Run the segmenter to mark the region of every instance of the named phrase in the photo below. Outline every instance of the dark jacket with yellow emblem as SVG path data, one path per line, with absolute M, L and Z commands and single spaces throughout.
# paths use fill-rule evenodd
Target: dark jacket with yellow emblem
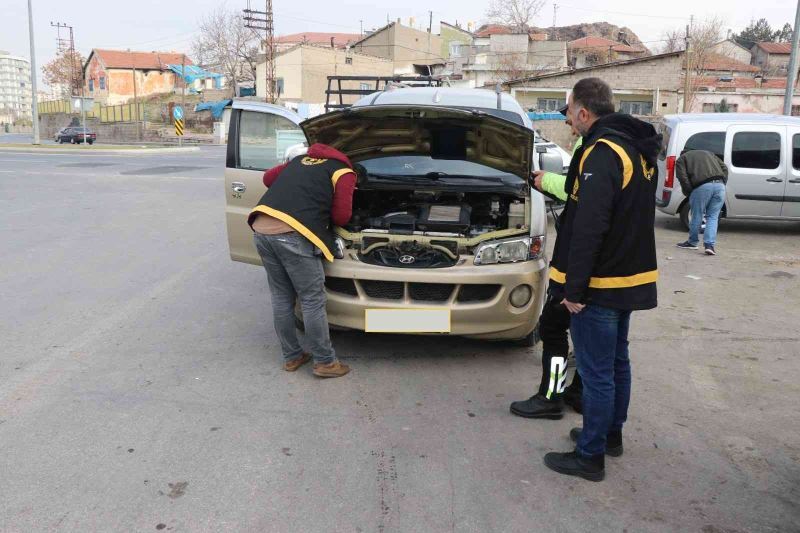
M 331 209 L 334 202 L 334 194 L 339 181 L 346 176 L 351 194 L 355 178 L 351 163 L 346 156 L 334 148 L 320 144 L 314 144 L 309 149 L 307 155 L 296 157 L 286 164 L 271 170 L 267 173 L 280 173 L 259 201 L 248 217 L 248 223 L 251 227 L 257 214 L 263 213 L 281 220 L 310 241 L 320 250 L 328 261 L 333 261 L 335 245 L 331 222 Z
M 592 304 L 623 310 L 639 310 L 655 308 L 657 304 L 656 282 L 658 277 L 654 231 L 655 193 L 657 182 L 656 158 L 660 145 L 660 137 L 651 125 L 625 114 L 614 113 L 598 119 L 584 138 L 583 146 L 574 154 L 564 188 L 569 195 L 560 219 L 560 226 L 551 263 L 550 288 L 554 296 L 573 302 Z

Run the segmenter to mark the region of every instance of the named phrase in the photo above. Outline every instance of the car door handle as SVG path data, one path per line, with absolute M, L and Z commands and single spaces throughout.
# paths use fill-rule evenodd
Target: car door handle
M 771 177 L 766 180 L 767 182 L 778 183 L 782 183 L 783 181 L 782 179 L 775 177 Z
M 238 193 L 242 193 L 246 191 L 246 187 L 244 183 L 240 182 L 232 182 L 231 187 L 233 191 Z
M 800 179 L 792 179 L 788 181 L 790 182 L 788 183 L 800 183 Z

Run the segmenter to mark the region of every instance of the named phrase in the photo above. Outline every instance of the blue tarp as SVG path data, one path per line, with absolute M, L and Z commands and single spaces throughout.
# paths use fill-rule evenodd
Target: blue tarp
M 565 116 L 557 112 L 551 113 L 529 112 L 528 114 L 529 118 L 533 121 L 540 120 L 558 120 L 562 121 L 565 120 Z
M 220 88 L 223 75 L 221 74 L 208 71 L 198 66 L 192 65 L 185 65 L 185 74 L 182 73 L 183 65 L 167 65 L 171 70 L 180 76 L 184 77 L 185 81 L 189 83 L 192 83 L 197 80 L 214 79 L 214 88 Z
M 218 119 L 222 116 L 224 108 L 232 104 L 232 99 L 227 99 L 215 102 L 204 102 L 200 103 L 195 106 L 195 112 L 210 110 L 214 119 Z

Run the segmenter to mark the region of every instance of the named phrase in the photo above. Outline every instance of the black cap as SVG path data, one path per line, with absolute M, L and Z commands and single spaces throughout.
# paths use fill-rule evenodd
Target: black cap
M 568 104 L 565 104 L 564 106 L 558 109 L 558 112 L 566 117 L 568 109 Z

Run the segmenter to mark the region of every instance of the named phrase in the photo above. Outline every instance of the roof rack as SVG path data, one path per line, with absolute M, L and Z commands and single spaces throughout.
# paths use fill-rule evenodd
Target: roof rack
M 365 96 L 377 92 L 399 88 L 420 87 L 440 87 L 449 83 L 449 79 L 439 76 L 328 76 L 328 85 L 326 93 L 325 113 L 334 110 L 348 108 L 353 104 L 344 104 L 344 95 Z M 342 88 L 342 82 L 351 82 L 350 86 L 358 82 L 359 89 Z M 361 88 L 367 84 L 369 88 Z M 338 95 L 338 103 L 334 102 Z M 330 102 L 333 95 L 334 103 Z M 336 88 L 332 88 L 335 83 Z

